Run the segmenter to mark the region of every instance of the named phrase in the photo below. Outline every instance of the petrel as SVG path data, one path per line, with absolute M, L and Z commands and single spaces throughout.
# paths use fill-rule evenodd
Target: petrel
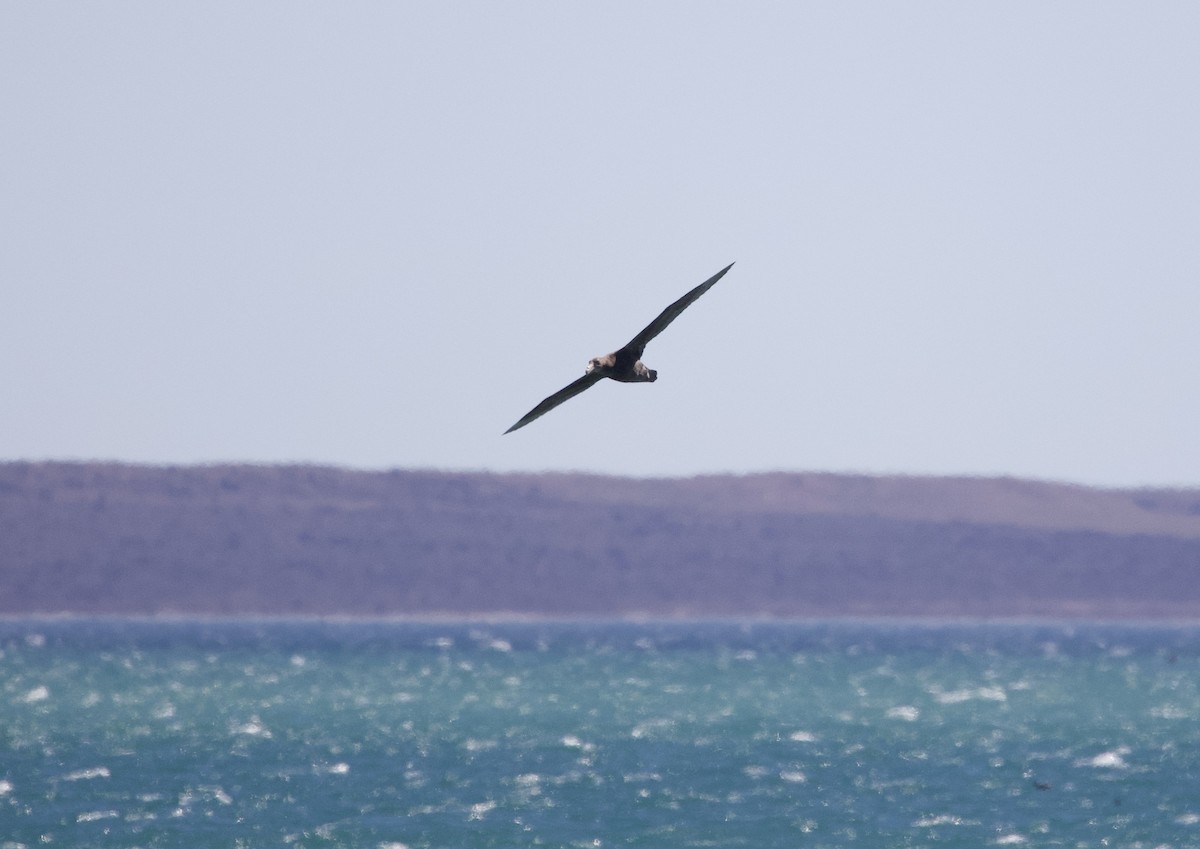
M 732 263 L 667 307 L 663 312 L 624 346 L 616 351 L 590 360 L 583 376 L 542 401 L 506 431 L 506 434 L 523 427 L 559 405 L 589 388 L 603 378 L 609 378 L 624 383 L 653 382 L 657 379 L 657 371 L 647 367 L 640 359 L 647 344 L 658 335 L 690 305 L 713 286 L 732 267 Z

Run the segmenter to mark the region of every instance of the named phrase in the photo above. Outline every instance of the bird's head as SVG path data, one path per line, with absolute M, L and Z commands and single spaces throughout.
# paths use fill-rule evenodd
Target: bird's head
M 590 360 L 586 368 L 586 373 L 589 374 L 596 372 L 603 374 L 615 366 L 615 355 L 610 354 L 602 356 L 595 357 Z

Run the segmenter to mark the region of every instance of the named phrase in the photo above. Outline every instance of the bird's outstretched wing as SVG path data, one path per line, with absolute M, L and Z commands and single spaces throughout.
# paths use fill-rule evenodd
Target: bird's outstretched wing
M 516 430 L 530 423 L 552 409 L 584 391 L 602 379 L 603 375 L 593 372 L 586 374 L 557 392 L 546 398 L 507 430 L 506 434 Z
M 669 306 L 645 328 L 632 339 L 622 350 L 632 354 L 634 359 L 640 359 L 647 344 L 660 333 L 689 306 L 707 291 L 732 268 L 733 262 L 713 276 L 687 293 Z

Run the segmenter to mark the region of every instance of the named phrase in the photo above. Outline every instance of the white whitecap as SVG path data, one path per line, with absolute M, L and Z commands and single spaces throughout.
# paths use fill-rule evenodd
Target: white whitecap
M 891 708 L 886 712 L 886 717 L 901 719 L 907 721 L 916 721 L 919 716 L 919 711 L 916 707 L 909 705 L 904 705 Z
M 1194 813 L 1187 813 L 1176 818 L 1175 823 L 1182 825 L 1195 825 L 1200 824 L 1200 814 Z
M 1117 749 L 1100 753 L 1091 758 L 1077 761 L 1076 765 L 1099 768 L 1118 769 L 1128 767 L 1123 757 L 1131 751 L 1126 747 L 1121 747 Z
M 76 820 L 77 823 L 90 822 L 99 820 L 115 818 L 119 816 L 118 812 L 114 810 L 105 810 L 101 811 L 96 811 L 84 812 L 77 815 Z
M 566 735 L 561 738 L 560 742 L 564 747 L 583 750 L 584 751 L 590 751 L 594 750 L 595 746 L 582 740 L 582 739 L 574 735 Z
M 378 845 L 377 849 L 410 849 L 406 844 L 396 841 L 391 841 L 389 842 L 383 842 Z
M 1014 833 L 999 837 L 993 842 L 997 845 L 1019 845 L 1027 842 L 1027 838 L 1019 834 Z
M 635 726 L 631 732 L 631 736 L 636 739 L 640 739 L 650 734 L 657 732 L 664 732 L 669 731 L 673 724 L 672 720 L 664 718 L 657 718 L 643 721 Z
M 934 698 L 941 704 L 954 704 L 977 699 L 1002 702 L 1007 700 L 1007 693 L 1001 687 L 980 687 L 972 689 L 962 689 L 950 691 L 933 690 Z
M 807 780 L 806 776 L 803 772 L 796 770 L 786 770 L 780 772 L 779 776 L 781 780 L 790 783 L 805 783 Z
M 800 742 L 805 743 L 816 742 L 817 738 L 813 733 L 805 731 L 794 731 L 789 735 L 789 739 L 793 742 Z
M 22 701 L 30 704 L 40 702 L 49 699 L 50 695 L 49 689 L 45 685 L 41 685 L 30 690 L 22 697 Z
M 623 781 L 627 783 L 644 782 L 658 782 L 662 781 L 662 775 L 655 772 L 645 772 L 641 773 L 630 773 L 622 776 Z
M 6 780 L 0 780 L 0 797 L 12 792 L 13 786 L 11 782 Z
M 108 778 L 111 774 L 107 767 L 101 766 L 93 768 L 75 771 L 67 774 L 63 776 L 63 780 L 68 781 L 88 780 L 99 778 Z
M 272 736 L 270 731 L 264 726 L 258 717 L 252 717 L 250 721 L 238 726 L 234 729 L 236 733 L 244 735 L 268 738 Z
M 970 700 L 973 696 L 973 691 L 969 690 L 956 690 L 954 691 L 938 691 L 934 692 L 934 696 L 937 701 L 942 704 L 953 704 Z
M 223 805 L 229 805 L 233 803 L 233 798 L 218 785 L 202 785 L 195 788 L 189 788 L 180 794 L 178 801 L 179 807 L 170 816 L 181 816 L 192 804 L 205 799 L 211 799 Z
M 922 828 L 949 825 L 958 826 L 963 824 L 963 820 L 959 816 L 945 814 L 935 816 L 922 818 L 917 820 L 913 823 L 913 827 L 918 827 Z
M 507 653 L 512 651 L 512 646 L 510 642 L 506 640 L 497 638 L 490 641 L 488 645 L 489 648 L 496 651 Z
M 496 807 L 497 803 L 492 800 L 482 802 L 471 805 L 469 820 L 482 820 L 485 815 Z

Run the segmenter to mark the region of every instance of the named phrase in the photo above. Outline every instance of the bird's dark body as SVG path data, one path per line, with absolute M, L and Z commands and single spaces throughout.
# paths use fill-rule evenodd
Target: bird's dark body
M 631 352 L 623 349 L 594 359 L 589 363 L 588 373 L 599 373 L 601 377 L 606 377 L 623 383 L 654 382 L 657 378 L 657 372 L 647 367 Z
M 657 371 L 647 367 L 640 359 L 647 344 L 667 327 L 685 309 L 702 295 L 730 270 L 732 263 L 708 280 L 691 290 L 668 307 L 628 343 L 616 351 L 590 360 L 583 376 L 545 399 L 504 433 L 508 433 L 523 427 L 550 410 L 589 388 L 601 379 L 607 378 L 625 383 L 655 382 L 657 378 Z

